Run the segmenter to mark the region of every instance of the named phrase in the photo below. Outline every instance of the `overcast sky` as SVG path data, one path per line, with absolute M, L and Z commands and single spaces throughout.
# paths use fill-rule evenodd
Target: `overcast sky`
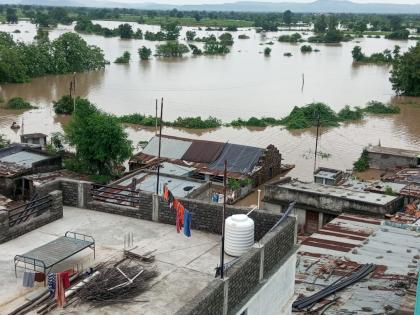
M 138 0 L 104 0 L 114 2 L 133 3 L 143 3 L 150 2 L 154 3 L 173 4 L 209 4 L 224 3 L 242 1 L 248 1 L 246 0 L 144 0 L 146 1 Z M 352 0 L 353 2 L 366 3 L 374 3 L 372 2 L 381 3 L 395 3 L 404 4 L 408 3 L 413 4 L 420 4 L 420 0 Z M 315 0 L 252 0 L 250 1 L 267 2 L 311 2 Z

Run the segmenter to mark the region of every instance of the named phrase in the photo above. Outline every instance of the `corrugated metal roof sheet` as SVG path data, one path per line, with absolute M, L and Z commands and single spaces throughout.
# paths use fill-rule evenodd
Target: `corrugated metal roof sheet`
M 260 148 L 240 145 L 234 144 L 226 144 L 223 149 L 222 153 L 219 155 L 218 159 L 209 165 L 210 169 L 220 170 L 224 170 L 224 161 L 227 160 L 228 162 L 228 172 L 248 173 L 251 172 L 261 156 L 264 150 Z
M 162 135 L 161 142 L 161 158 L 177 159 L 181 159 L 182 157 L 192 144 L 192 141 L 173 138 L 169 138 Z M 158 156 L 159 140 L 159 136 L 154 136 L 143 150 L 142 153 L 154 156 Z
M 27 167 L 31 167 L 33 163 L 44 160 L 50 158 L 46 156 L 32 152 L 24 151 L 19 151 L 21 152 L 14 153 L 10 155 L 0 158 L 0 161 L 5 162 L 14 163 Z
M 191 145 L 182 158 L 183 160 L 201 163 L 209 163 L 214 162 L 218 158 L 222 151 L 225 145 L 224 143 L 210 141 L 194 140 Z

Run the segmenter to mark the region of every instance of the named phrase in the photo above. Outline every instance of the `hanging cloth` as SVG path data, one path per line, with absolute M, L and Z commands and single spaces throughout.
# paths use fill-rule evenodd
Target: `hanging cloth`
M 41 272 L 37 272 L 36 274 L 35 272 L 35 281 L 38 282 L 44 282 L 45 278 L 45 274 Z
M 172 209 L 174 200 L 175 199 L 172 193 L 170 192 L 172 191 L 168 191 L 168 198 L 169 208 Z
M 167 185 L 165 183 L 163 191 L 163 197 L 165 201 L 168 201 L 169 199 L 169 190 Z
M 184 212 L 184 235 L 188 237 L 191 237 L 191 214 L 189 210 L 187 209 L 185 209 Z
M 32 272 L 25 271 L 23 277 L 23 286 L 26 287 L 30 288 L 34 287 L 35 275 L 35 274 L 36 273 Z
M 63 273 L 60 273 L 56 274 L 56 282 L 55 299 L 59 307 L 64 307 L 65 303 L 66 303 L 65 296 L 65 291 L 63 277 Z
M 66 272 L 62 272 L 61 275 L 63 283 L 64 289 L 66 289 L 70 287 L 70 272 L 68 271 L 64 271 Z
M 48 289 L 50 293 L 50 295 L 54 295 L 55 294 L 56 284 L 56 275 L 53 273 L 49 273 L 47 277 L 48 281 Z

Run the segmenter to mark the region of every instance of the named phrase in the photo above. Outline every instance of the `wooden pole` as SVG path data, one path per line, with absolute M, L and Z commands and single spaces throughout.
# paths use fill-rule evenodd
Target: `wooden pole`
M 155 135 L 159 134 L 158 133 L 158 99 L 156 99 L 155 106 Z
M 74 91 L 73 96 L 73 105 L 74 107 L 73 112 L 75 112 L 76 108 L 76 72 L 74 72 L 73 75 L 73 93 Z
M 222 233 L 221 242 L 220 263 L 220 271 L 221 279 L 225 278 L 224 277 L 224 249 L 225 229 L 225 215 L 226 205 L 227 177 L 227 160 L 224 161 L 224 165 L 223 190 L 223 201 L 222 222 Z
M 161 138 L 162 134 L 163 108 L 163 99 L 162 97 L 161 102 L 160 118 L 159 137 L 158 155 L 157 174 L 157 179 L 156 190 L 156 194 L 159 194 L 159 185 L 160 171 L 160 167 L 161 149 Z
M 318 111 L 317 123 L 316 136 L 315 152 L 314 159 L 314 174 L 316 170 L 317 160 L 318 143 L 319 137 L 320 120 L 320 115 Z

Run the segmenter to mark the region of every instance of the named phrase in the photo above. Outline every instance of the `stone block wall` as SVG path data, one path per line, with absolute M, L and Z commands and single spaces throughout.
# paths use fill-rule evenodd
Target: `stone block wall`
M 51 206 L 47 209 L 40 215 L 32 218 L 25 222 L 20 223 L 12 227 L 9 227 L 9 212 L 4 210 L 0 211 L 0 244 L 10 240 L 27 233 L 42 226 L 54 221 L 63 217 L 63 212 L 62 191 L 54 191 L 49 194 L 51 201 Z
M 259 285 L 260 269 L 261 249 L 253 248 L 245 254 L 238 262 L 234 264 L 232 268 L 228 270 L 227 274 L 228 278 L 228 303 L 227 307 L 229 312 L 239 305 L 246 296 L 251 293 L 254 288 Z
M 274 272 L 278 270 L 296 250 L 296 219 L 290 216 L 274 229 L 263 237 L 258 244 L 240 258 L 232 267 L 227 270 L 225 279 L 215 279 L 202 291 L 198 294 L 178 311 L 176 315 L 220 314 L 235 314 L 259 289 L 265 281 L 271 277 Z M 219 305 L 223 306 L 222 311 Z M 224 287 L 219 283 L 224 283 Z
M 208 286 L 199 292 L 191 302 L 184 305 L 175 315 L 214 315 L 223 314 L 224 292 L 224 281 L 220 279 L 214 279 Z

